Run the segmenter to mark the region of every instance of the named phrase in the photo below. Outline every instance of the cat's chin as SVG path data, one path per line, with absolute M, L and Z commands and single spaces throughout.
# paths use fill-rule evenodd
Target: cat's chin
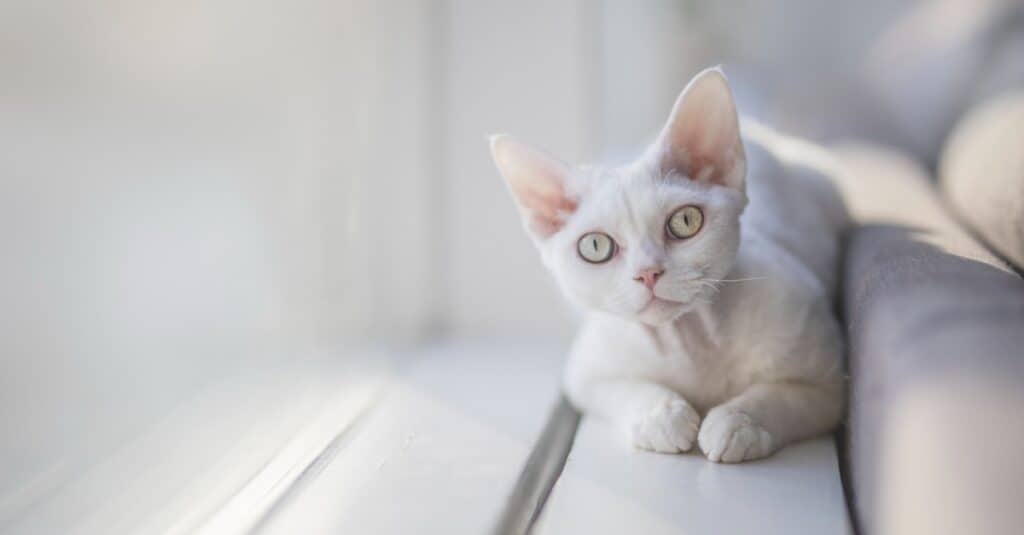
M 634 319 L 639 322 L 650 326 L 661 326 L 673 322 L 683 314 L 690 309 L 689 304 L 676 302 L 660 299 L 655 299 L 634 315 Z

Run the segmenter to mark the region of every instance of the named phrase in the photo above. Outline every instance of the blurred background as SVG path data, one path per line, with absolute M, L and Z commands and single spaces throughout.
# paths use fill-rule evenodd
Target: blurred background
M 689 78 L 704 67 L 721 63 L 732 82 L 742 112 L 820 140 L 866 135 L 893 143 L 933 164 L 947 126 L 967 104 L 1024 78 L 1020 16 L 1015 3 L 981 0 L 824 2 L 819 0 L 704 2 L 680 0 L 587 0 L 503 2 L 390 0 L 0 1 L 0 525 L 12 527 L 66 482 L 173 412 L 188 398 L 255 370 L 295 370 L 307 363 L 358 360 L 368 347 L 404 351 L 452 340 L 567 346 L 577 320 L 549 281 L 490 160 L 485 136 L 499 131 L 514 134 L 571 162 L 626 158 L 651 139 Z M 256 386 L 244 398 L 258 406 Z

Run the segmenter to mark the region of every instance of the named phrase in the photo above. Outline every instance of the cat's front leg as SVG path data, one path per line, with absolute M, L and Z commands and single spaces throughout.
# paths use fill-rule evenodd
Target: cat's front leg
M 636 448 L 664 453 L 675 453 L 688 451 L 695 445 L 700 424 L 700 417 L 696 410 L 676 392 L 659 384 L 638 380 L 614 379 L 601 379 L 568 388 L 570 397 L 575 405 L 588 415 L 595 415 L 610 422 L 624 431 L 630 443 Z
M 819 385 L 796 383 L 761 383 L 753 385 L 731 400 L 712 409 L 705 417 L 698 435 L 699 446 L 710 461 L 732 463 L 756 459 L 770 455 L 786 444 L 830 431 L 837 425 L 841 417 L 843 402 L 841 385 Z

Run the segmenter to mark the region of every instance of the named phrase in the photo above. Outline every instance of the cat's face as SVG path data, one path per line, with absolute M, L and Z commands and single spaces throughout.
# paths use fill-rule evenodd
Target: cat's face
M 654 169 L 635 168 L 590 172 L 599 175 L 584 178 L 596 181 L 595 187 L 583 195 L 576 210 L 561 229 L 539 244 L 544 262 L 569 298 L 580 305 L 656 325 L 672 320 L 697 303 L 711 297 L 716 282 L 724 278 L 733 263 L 739 243 L 739 217 L 744 205 L 743 195 L 736 191 L 699 183 L 677 176 L 665 177 Z
M 715 69 L 699 74 L 681 95 L 660 138 L 647 153 L 631 165 L 618 168 L 570 168 L 536 150 L 501 135 L 491 140 L 495 160 L 517 201 L 527 229 L 566 296 L 576 304 L 654 325 L 671 321 L 695 305 L 713 298 L 716 283 L 726 276 L 736 256 L 740 234 L 739 218 L 746 203 L 744 188 L 745 161 L 733 102 L 723 75 Z

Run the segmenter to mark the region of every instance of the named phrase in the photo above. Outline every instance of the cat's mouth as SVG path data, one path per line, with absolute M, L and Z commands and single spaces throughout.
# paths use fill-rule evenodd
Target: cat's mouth
M 679 302 L 663 298 L 657 296 L 652 293 L 648 301 L 638 312 L 642 313 L 650 309 L 661 306 L 677 306 L 683 304 Z

